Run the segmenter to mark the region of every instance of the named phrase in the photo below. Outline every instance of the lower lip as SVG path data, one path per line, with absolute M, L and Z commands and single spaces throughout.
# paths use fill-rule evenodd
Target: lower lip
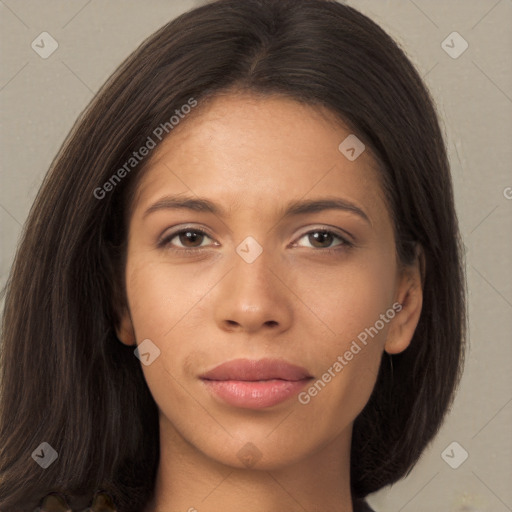
M 203 380 L 209 390 L 229 404 L 236 407 L 252 409 L 260 409 L 273 406 L 278 404 L 297 394 L 307 383 L 311 379 L 308 378 L 297 381 L 289 381 L 276 379 L 265 381 L 241 381 L 231 380 L 229 381 Z

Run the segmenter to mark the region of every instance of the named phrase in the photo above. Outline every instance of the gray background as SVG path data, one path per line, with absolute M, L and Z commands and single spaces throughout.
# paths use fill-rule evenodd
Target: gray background
M 347 2 L 375 20 L 399 42 L 424 78 L 438 106 L 451 160 L 458 214 L 467 252 L 467 276 L 469 288 L 470 344 L 464 377 L 452 410 L 438 435 L 407 479 L 372 496 L 369 501 L 380 512 L 467 511 L 503 512 L 512 511 L 511 365 L 512 289 L 511 265 L 512 157 L 512 0 L 363 0 Z M 1 109 L 0 288 L 5 284 L 22 226 L 45 172 L 74 121 L 104 81 L 139 43 L 171 18 L 203 2 L 190 0 L 136 2 L 132 0 L 39 1 L 0 0 L 1 55 L 0 90 Z M 42 59 L 30 45 L 44 31 L 49 32 L 60 46 L 48 59 Z M 449 57 L 440 44 L 456 30 L 470 46 L 457 58 Z M 441 456 L 453 464 L 462 461 L 463 449 L 470 456 L 455 470 Z M 460 50 L 460 40 L 446 43 Z M 453 450 L 444 451 L 454 441 L 460 444 Z

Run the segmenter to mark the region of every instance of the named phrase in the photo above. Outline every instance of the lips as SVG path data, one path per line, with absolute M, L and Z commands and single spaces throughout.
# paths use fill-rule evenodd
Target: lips
M 237 359 L 222 364 L 200 376 L 200 378 L 209 392 L 223 403 L 226 403 L 234 407 L 250 409 L 261 409 L 273 406 L 285 401 L 298 393 L 312 377 L 306 369 L 289 363 L 283 360 L 269 359 L 254 360 L 242 359 Z
M 201 376 L 201 379 L 221 381 L 228 381 L 232 380 L 241 381 L 261 381 L 278 379 L 289 381 L 298 381 L 312 377 L 307 370 L 303 368 L 289 363 L 283 360 L 271 359 L 252 360 L 244 359 L 236 359 L 222 364 Z

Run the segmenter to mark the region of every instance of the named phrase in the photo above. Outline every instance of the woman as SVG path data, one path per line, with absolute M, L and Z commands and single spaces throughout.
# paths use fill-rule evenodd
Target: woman
M 441 425 L 461 373 L 465 332 L 465 284 L 450 172 L 438 120 L 426 88 L 403 52 L 375 23 L 348 6 L 326 0 L 219 0 L 184 14 L 155 33 L 121 65 L 79 119 L 51 167 L 31 211 L 7 287 L 3 323 L 0 418 L 0 510 L 113 509 L 121 511 L 199 510 L 370 510 L 363 498 L 408 474 Z

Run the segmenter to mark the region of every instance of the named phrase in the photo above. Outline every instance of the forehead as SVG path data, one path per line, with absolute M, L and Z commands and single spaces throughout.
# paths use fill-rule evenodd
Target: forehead
M 365 149 L 354 161 L 349 160 L 339 149 L 340 144 L 353 134 L 335 115 L 324 107 L 300 103 L 290 98 L 279 96 L 258 96 L 238 93 L 222 95 L 214 98 L 187 118 L 155 149 L 147 168 L 138 186 L 134 209 L 146 207 L 165 193 L 184 193 L 215 198 L 233 210 L 242 207 L 263 209 L 284 201 L 329 194 L 335 194 L 366 206 L 369 216 L 380 217 L 386 208 L 380 184 L 378 167 L 369 150 Z

